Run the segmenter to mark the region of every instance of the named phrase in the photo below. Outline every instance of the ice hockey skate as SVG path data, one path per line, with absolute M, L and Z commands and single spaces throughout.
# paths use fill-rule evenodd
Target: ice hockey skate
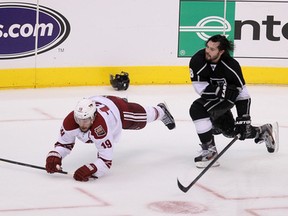
M 259 144 L 260 143 L 265 142 L 266 146 L 268 152 L 271 153 L 277 152 L 279 148 L 279 127 L 277 122 L 276 122 L 271 125 L 272 124 L 266 124 L 259 127 L 260 128 L 259 137 L 257 138 L 255 138 L 255 142 Z
M 164 115 L 162 119 L 161 120 L 165 125 L 170 130 L 174 129 L 176 127 L 174 118 L 173 117 L 169 111 L 166 104 L 164 103 L 159 103 L 158 106 L 164 111 Z
M 208 166 L 208 165 L 218 154 L 216 147 L 217 146 L 210 144 L 207 149 L 207 147 L 205 147 L 205 144 L 200 144 L 201 148 L 202 148 L 201 153 L 198 157 L 195 157 L 194 161 L 197 168 L 204 168 Z M 220 164 L 217 160 L 212 166 L 212 167 L 216 167 L 220 165 Z

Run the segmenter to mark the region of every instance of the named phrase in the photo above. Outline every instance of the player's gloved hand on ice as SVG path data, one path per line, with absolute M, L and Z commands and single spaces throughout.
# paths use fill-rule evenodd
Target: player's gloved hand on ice
M 239 91 L 236 86 L 232 84 L 228 84 L 228 85 L 225 83 L 217 87 L 217 96 L 220 98 L 232 101 L 233 102 L 235 102 L 236 99 L 239 94 Z
M 83 181 L 85 182 L 89 180 L 89 176 L 90 178 L 97 170 L 97 168 L 95 164 L 91 163 L 90 164 L 84 165 L 76 170 L 74 174 L 73 178 L 78 181 Z
M 47 172 L 50 173 L 54 173 L 59 171 L 60 170 L 61 170 L 62 161 L 62 157 L 61 156 L 58 152 L 54 151 L 50 151 L 47 156 L 46 161 L 46 165 L 45 167 Z
M 237 117 L 235 123 L 235 130 L 236 134 L 240 134 L 240 140 L 244 140 L 250 135 L 251 131 L 251 119 L 249 115 L 245 115 L 241 117 Z

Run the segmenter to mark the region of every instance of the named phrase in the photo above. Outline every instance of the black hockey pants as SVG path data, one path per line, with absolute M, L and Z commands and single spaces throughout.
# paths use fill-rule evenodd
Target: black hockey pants
M 211 121 L 213 126 L 212 133 L 216 135 L 217 134 L 223 133 L 224 136 L 229 137 L 233 137 L 235 136 L 234 129 L 234 125 L 235 121 L 232 114 L 231 109 L 233 108 L 234 104 L 226 100 L 221 101 L 219 100 L 212 101 L 208 101 L 202 98 L 198 98 L 200 99 L 195 100 L 191 106 L 190 109 L 190 115 L 193 121 L 206 118 L 210 118 Z

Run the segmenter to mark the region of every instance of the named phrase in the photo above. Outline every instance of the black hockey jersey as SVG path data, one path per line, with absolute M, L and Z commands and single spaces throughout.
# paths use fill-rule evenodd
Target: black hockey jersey
M 206 61 L 205 56 L 205 48 L 197 52 L 191 59 L 189 64 L 191 81 L 197 93 L 203 98 L 210 100 L 219 100 L 216 91 L 218 86 L 225 84 L 228 85 L 234 85 L 238 88 L 240 93 L 236 100 L 235 104 L 237 109 L 238 116 L 241 116 L 245 114 L 249 114 L 250 110 L 250 96 L 246 87 L 241 68 L 237 60 L 236 60 L 229 55 L 225 53 L 222 55 L 218 63 L 213 63 Z

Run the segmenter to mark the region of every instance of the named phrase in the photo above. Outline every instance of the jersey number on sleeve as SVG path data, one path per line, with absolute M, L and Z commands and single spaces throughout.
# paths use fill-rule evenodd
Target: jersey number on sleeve
M 60 131 L 61 136 L 63 136 L 65 133 L 64 129 L 62 127 Z
M 112 144 L 109 139 L 107 140 L 100 145 L 105 149 L 108 148 L 110 148 L 112 147 Z

